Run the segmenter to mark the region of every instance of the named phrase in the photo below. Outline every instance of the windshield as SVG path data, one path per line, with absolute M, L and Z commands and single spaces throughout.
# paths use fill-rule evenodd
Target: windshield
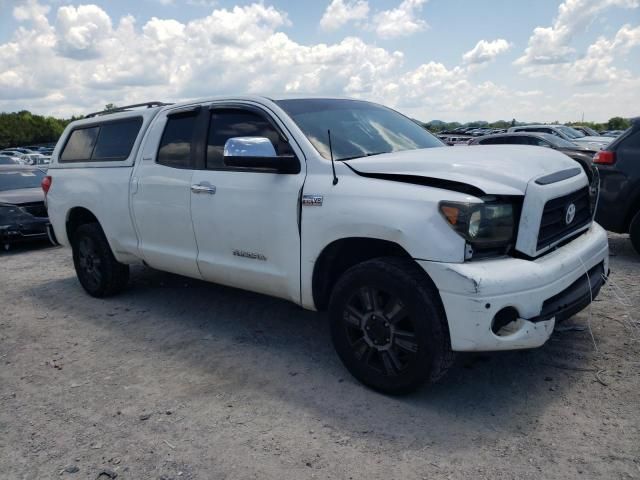
M 372 103 L 362 101 L 330 99 L 295 99 L 276 102 L 294 121 L 317 150 L 325 158 L 330 160 L 329 139 L 328 131 L 331 131 L 331 144 L 335 161 L 344 160 L 392 152 L 445 146 L 442 142 L 412 120 L 388 108 Z
M 558 148 L 576 149 L 578 147 L 573 143 L 555 135 L 545 133 L 541 133 L 540 136 L 546 141 Z
M 18 170 L 0 170 L 0 191 L 15 190 L 20 189 L 40 187 L 41 181 L 45 175 L 41 170 L 35 169 L 22 169 Z
M 555 127 L 570 138 L 581 138 L 586 136 L 581 132 L 574 129 L 570 127 L 564 126 Z
M 591 136 L 598 136 L 598 133 L 596 132 L 592 129 L 589 127 L 583 126 L 581 127 L 580 127 L 582 132 L 586 134 L 584 135 Z

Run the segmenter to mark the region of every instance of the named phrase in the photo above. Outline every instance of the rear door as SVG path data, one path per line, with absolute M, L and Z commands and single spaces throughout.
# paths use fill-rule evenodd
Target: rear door
M 197 278 L 201 277 L 197 266 L 197 249 L 190 212 L 191 190 L 195 154 L 194 143 L 198 121 L 199 107 L 194 107 L 160 113 L 147 135 L 142 153 L 132 179 L 131 194 L 131 205 L 139 241 L 140 254 L 151 267 Z
M 300 195 L 306 172 L 301 150 L 285 136 L 283 125 L 269 113 L 255 106 L 239 104 L 218 104 L 210 107 L 208 129 L 202 141 L 206 143 L 202 168 L 195 171 L 192 181 L 191 212 L 199 252 L 198 265 L 204 279 L 214 282 L 272 295 L 300 302 L 300 244 L 299 219 Z M 223 150 L 227 139 L 235 137 L 268 137 L 278 155 L 295 154 L 301 166 L 299 174 L 286 174 L 250 168 L 230 167 L 226 165 Z

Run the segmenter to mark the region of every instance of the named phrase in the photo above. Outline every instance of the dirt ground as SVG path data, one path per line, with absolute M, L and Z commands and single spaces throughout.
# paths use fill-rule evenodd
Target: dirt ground
M 325 318 L 283 301 L 142 268 L 133 269 L 130 289 L 116 298 L 101 301 L 87 296 L 76 281 L 68 249 L 31 246 L 0 254 L 0 479 L 9 479 L 263 479 L 463 479 L 640 478 L 640 325 L 631 328 L 628 315 L 640 320 L 640 260 L 624 236 L 611 236 L 611 278 L 629 297 L 621 300 L 607 288 L 592 307 L 567 323 L 586 327 L 590 314 L 597 351 L 587 330 L 557 332 L 543 348 L 528 351 L 459 356 L 454 369 L 438 384 L 406 397 L 390 398 L 368 390 L 349 376 L 333 351 Z

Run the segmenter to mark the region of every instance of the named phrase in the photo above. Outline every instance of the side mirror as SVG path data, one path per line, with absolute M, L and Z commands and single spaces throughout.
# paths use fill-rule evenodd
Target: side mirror
M 224 157 L 277 157 L 277 154 L 273 145 L 269 139 L 265 137 L 236 137 L 230 138 L 225 142 L 224 149 Z
M 300 172 L 300 165 L 298 159 L 293 155 L 286 155 L 278 156 L 273 145 L 269 139 L 265 137 L 234 137 L 229 139 L 225 142 L 224 149 L 224 162 L 228 167 L 246 168 L 269 171 L 288 174 L 296 174 Z

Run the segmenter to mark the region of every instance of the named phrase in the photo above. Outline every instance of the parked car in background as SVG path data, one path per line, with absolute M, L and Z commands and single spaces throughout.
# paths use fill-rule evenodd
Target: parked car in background
M 22 160 L 24 156 L 24 153 L 20 152 L 21 151 L 7 149 L 5 150 L 0 151 L 0 155 L 9 156 L 17 160 L 21 163 L 25 163 Z
M 4 155 L 0 155 L 0 165 L 19 165 L 23 164 L 17 158 L 10 156 Z
M 34 153 L 34 151 L 28 148 L 24 147 L 11 147 L 10 150 L 16 151 L 21 153 L 24 154 Z
M 582 167 L 587 175 L 591 180 L 594 174 L 592 162 L 592 157 L 600 150 L 596 150 L 584 145 L 578 145 L 563 139 L 557 136 L 545 133 L 523 132 L 516 132 L 512 133 L 498 134 L 476 138 L 469 142 L 469 145 L 527 145 L 551 148 L 559 151 L 567 155 L 578 162 Z
M 572 126 L 569 128 L 572 128 L 582 133 L 586 136 L 601 136 L 596 131 L 587 126 Z
M 32 153 L 28 154 L 25 154 L 23 158 L 24 163 L 31 166 L 40 165 L 45 165 L 49 163 L 51 157 L 38 153 Z
M 609 131 L 604 131 L 599 134 L 602 136 L 611 137 L 615 138 L 618 137 L 624 133 L 624 130 L 607 130 Z
M 601 191 L 595 219 L 605 228 L 616 233 L 629 233 L 634 249 L 640 254 L 640 118 L 633 120 L 632 127 L 614 141 L 605 149 L 597 153 L 593 160 L 599 171 L 601 180 Z
M 611 137 L 591 136 L 585 136 L 583 133 L 563 125 L 527 125 L 508 128 L 508 132 L 526 132 L 545 133 L 557 136 L 572 143 L 581 144 L 586 144 L 599 151 L 611 142 Z
M 47 230 L 49 223 L 46 207 L 44 201 L 44 195 L 41 188 L 41 183 L 45 175 L 40 169 L 21 165 L 0 166 L 0 243 L 5 249 L 9 249 L 11 244 L 18 242 L 45 239 L 49 238 Z
M 468 143 L 473 137 L 469 136 L 461 135 L 438 135 L 438 138 L 448 145 L 450 146 L 463 145 L 467 145 Z

